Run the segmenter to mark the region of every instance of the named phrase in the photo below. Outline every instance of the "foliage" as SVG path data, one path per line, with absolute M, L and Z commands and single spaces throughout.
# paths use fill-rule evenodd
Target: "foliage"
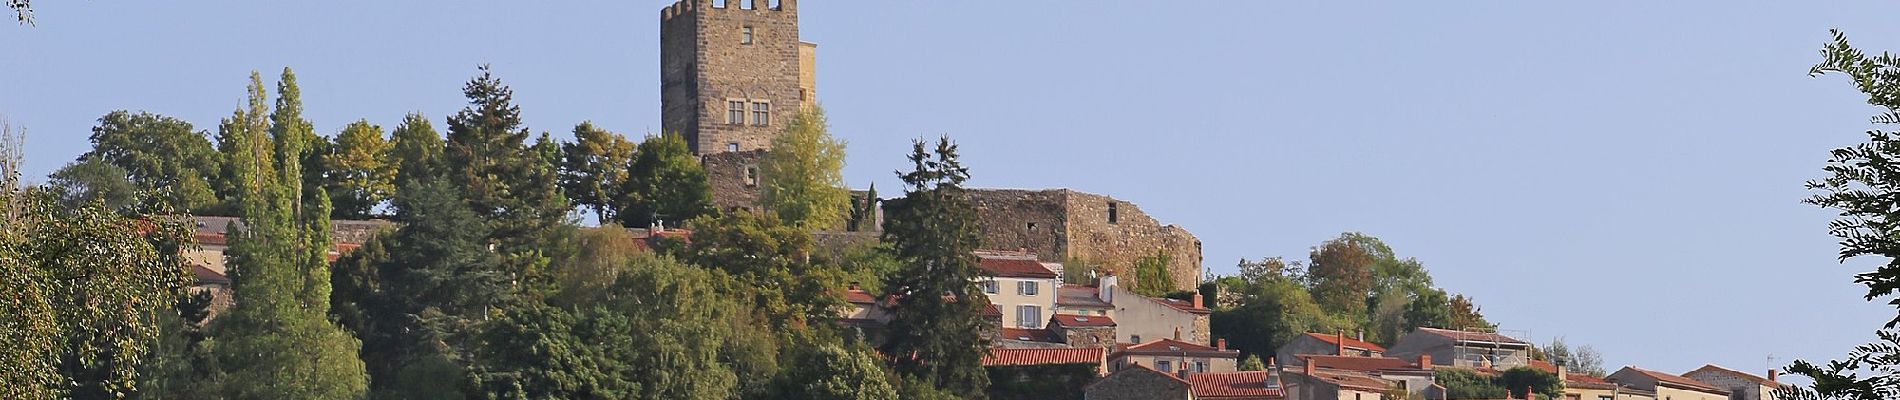
M 1238 366 L 1238 371 L 1261 371 L 1266 370 L 1266 366 L 1262 362 L 1258 354 L 1250 354 L 1241 360 Z
M 1373 249 L 1362 241 L 1356 239 L 1352 232 L 1327 241 L 1313 248 L 1310 255 L 1309 274 L 1313 284 L 1312 288 L 1314 300 L 1329 312 L 1357 317 L 1363 315 L 1367 298 L 1373 282 L 1372 265 L 1380 258 L 1372 253 Z
M 812 106 L 799 111 L 772 140 L 771 151 L 766 153 L 760 164 L 761 184 L 761 208 L 776 214 L 785 224 L 811 230 L 835 229 L 844 223 L 851 199 L 849 191 L 843 186 L 842 170 L 845 159 L 845 143 L 832 138 L 822 107 Z
M 390 162 L 391 142 L 384 139 L 382 128 L 362 119 L 345 126 L 335 139 L 334 144 L 321 155 L 325 191 L 330 193 L 334 209 L 332 217 L 346 219 L 364 219 L 369 217 L 374 208 L 390 197 L 394 193 L 395 164 Z
M 1164 250 L 1158 250 L 1155 255 L 1138 258 L 1134 263 L 1132 289 L 1139 294 L 1151 297 L 1160 297 L 1175 290 L 1175 283 L 1168 269 L 1172 257 Z
M 160 217 L 162 209 L 125 217 L 97 202 L 75 208 L 60 204 L 54 194 L 42 189 L 0 188 L 0 202 L 16 208 L 11 216 L 0 220 L 0 297 L 9 300 L 0 303 L 0 331 L 0 359 L 9 367 L 0 369 L 0 397 L 14 399 L 47 399 L 67 397 L 70 389 L 110 396 L 121 396 L 134 390 L 136 370 L 152 351 L 162 325 L 151 317 L 172 306 L 176 295 L 189 283 L 190 276 L 177 252 L 189 244 L 190 230 L 181 220 Z
M 1894 163 L 1900 160 L 1900 132 L 1874 129 L 1866 131 L 1868 142 L 1833 150 L 1824 170 L 1830 176 L 1807 182 L 1806 188 L 1818 193 L 1804 201 L 1811 205 L 1838 210 L 1838 218 L 1829 224 L 1829 233 L 1840 239 L 1839 261 L 1862 256 L 1874 256 L 1885 261 L 1875 270 L 1854 275 L 1855 282 L 1867 286 L 1866 301 L 1891 296 L 1900 291 L 1900 210 L 1900 168 Z M 1780 396 L 1795 399 L 1887 399 L 1900 397 L 1900 332 L 1893 329 L 1900 321 L 1898 315 L 1877 332 L 1882 340 L 1856 347 L 1846 358 L 1819 365 L 1800 359 L 1788 367 L 1789 372 L 1811 378 L 1814 386 L 1789 388 Z M 1883 126 L 1900 123 L 1900 56 L 1885 52 L 1873 57 L 1853 47 L 1838 29 L 1822 50 L 1823 60 L 1810 69 L 1810 75 L 1844 74 L 1867 99 L 1867 103 L 1883 109 L 1870 121 Z M 1900 300 L 1888 300 L 1889 304 L 1900 308 Z
M 615 214 L 624 196 L 623 190 L 637 146 L 623 136 L 602 129 L 589 122 L 584 122 L 575 126 L 573 133 L 577 141 L 561 144 L 563 156 L 560 172 L 560 182 L 566 194 L 575 205 L 592 209 L 601 225 L 616 220 Z
M 468 81 L 462 91 L 470 104 L 448 119 L 448 132 L 443 154 L 443 171 L 449 182 L 462 191 L 462 202 L 488 224 L 502 270 L 518 293 L 534 294 L 542 290 L 547 278 L 546 265 L 571 249 L 565 235 L 572 232 L 565 220 L 569 204 L 560 191 L 557 170 L 558 147 L 545 134 L 532 146 L 528 144 L 528 130 L 521 126 L 519 106 L 513 104 L 512 89 L 505 85 L 484 64 L 480 75 Z
M 219 200 L 211 184 L 223 160 L 204 134 L 194 130 L 190 123 L 175 118 L 143 112 L 136 113 L 120 110 L 103 115 L 92 130 L 90 139 L 94 145 L 93 149 L 77 158 L 79 162 L 96 159 L 118 166 L 139 189 L 154 192 L 158 200 L 178 209 L 190 211 L 210 207 Z
M 650 136 L 639 144 L 623 191 L 627 199 L 617 216 L 623 226 L 641 228 L 648 227 L 659 221 L 686 221 L 712 211 L 711 192 L 706 173 L 697 157 L 689 152 L 685 139 L 679 133 Z
M 805 350 L 796 351 L 788 364 L 799 368 L 785 368 L 776 398 L 801 399 L 832 399 L 865 400 L 898 399 L 897 390 L 891 383 L 881 360 L 870 349 L 843 346 L 832 344 L 810 346 Z
M 863 242 L 846 247 L 839 258 L 831 263 L 836 264 L 845 276 L 846 282 L 859 285 L 870 290 L 877 290 L 886 286 L 887 282 L 903 269 L 904 263 L 894 255 L 894 250 L 885 242 Z
M 931 152 L 923 140 L 915 141 L 909 158 L 915 169 L 899 175 L 908 187 L 900 205 L 889 208 L 883 236 L 906 266 L 887 284 L 885 293 L 898 297 L 887 330 L 888 338 L 881 351 L 894 356 L 895 369 L 907 376 L 906 388 L 926 385 L 961 397 L 980 398 L 989 383 L 979 361 L 989 344 L 982 334 L 981 314 L 989 302 L 974 282 L 981 275 L 972 252 L 982 245 L 973 208 L 962 185 L 969 177 L 969 171 L 959 163 L 956 145 L 944 136 Z
M 166 399 L 180 398 L 189 399 L 216 398 L 217 383 L 215 358 L 208 347 L 208 332 L 204 329 L 213 297 L 210 291 L 195 291 L 180 297 L 172 310 L 159 312 L 157 316 L 160 332 L 153 344 L 151 355 L 139 366 L 137 396 L 143 398 Z
M 286 68 L 279 82 L 276 109 L 269 117 L 268 131 L 257 129 L 266 116 L 239 110 L 221 126 L 221 140 L 237 150 L 232 173 L 238 190 L 234 200 L 244 218 L 244 230 L 229 238 L 227 254 L 237 304 L 213 328 L 218 363 L 224 377 L 223 395 L 238 398 L 298 398 L 325 399 L 361 397 L 368 385 L 363 363 L 356 356 L 361 343 L 327 319 L 330 291 L 327 253 L 330 247 L 328 197 L 319 187 L 306 194 L 301 165 L 313 134 L 307 134 L 309 124 L 300 116 L 301 106 L 294 75 Z M 261 109 L 264 97 L 261 79 L 253 72 L 249 89 L 251 110 Z
M 6 0 L 7 6 L 16 12 L 17 20 L 22 24 L 30 25 L 33 24 L 31 0 Z
M 1310 291 L 1298 282 L 1280 275 L 1260 274 L 1252 281 L 1229 277 L 1228 285 L 1240 298 L 1238 306 L 1216 310 L 1211 317 L 1210 330 L 1214 337 L 1227 339 L 1232 347 L 1244 354 L 1261 355 L 1272 355 L 1274 350 L 1302 334 L 1309 332 L 1333 332 L 1348 328 L 1351 324 L 1350 320 L 1324 311 L 1313 299 Z
M 394 188 L 411 187 L 418 180 L 431 179 L 442 175 L 442 156 L 445 144 L 442 137 L 435 130 L 431 122 L 419 113 L 409 113 L 393 132 L 390 141 L 390 158 L 396 164 L 392 183 Z
M 1096 277 L 1097 269 L 1096 265 L 1078 257 L 1071 257 L 1063 261 L 1062 277 L 1063 283 L 1067 284 L 1086 285 L 1094 285 Z
M 1553 373 L 1529 367 L 1520 366 L 1503 371 L 1500 375 L 1495 378 L 1498 385 L 1503 386 L 1515 398 L 1530 398 L 1530 391 L 1547 398 L 1562 398 L 1564 388 L 1562 380 Z
M 1499 383 L 1497 377 L 1481 374 L 1468 369 L 1450 368 L 1439 368 L 1434 370 L 1435 377 L 1434 383 L 1445 388 L 1447 398 L 1456 399 L 1490 399 L 1505 398 L 1508 392 L 1504 386 Z
M 694 229 L 690 245 L 679 251 L 673 251 L 678 257 L 692 264 L 721 270 L 746 286 L 753 307 L 764 313 L 772 324 L 781 331 L 801 329 L 809 323 L 832 319 L 835 308 L 845 306 L 840 289 L 845 286 L 845 276 L 837 267 L 810 262 L 808 255 L 812 248 L 812 237 L 806 230 L 783 224 L 774 215 L 745 212 L 722 212 L 692 220 Z
M 986 367 L 991 384 L 987 395 L 992 399 L 1000 400 L 1009 399 L 1068 399 L 1079 400 L 1083 398 L 1084 387 L 1097 379 L 1099 367 L 1093 364 L 1058 364 L 1048 365 Z
M 1563 337 L 1558 337 L 1540 349 L 1542 354 L 1553 364 L 1565 367 L 1569 373 L 1575 373 L 1598 377 L 1603 377 L 1607 373 L 1602 364 L 1601 355 L 1592 347 L 1588 345 L 1573 347 L 1564 342 Z
M 106 208 L 112 210 L 123 210 L 134 205 L 139 190 L 128 178 L 129 173 L 119 166 L 94 158 L 89 158 L 69 163 L 49 176 L 49 189 L 56 192 L 62 203 L 76 208 L 96 201 L 103 203 Z
M 846 224 L 846 231 L 856 232 L 861 231 L 869 227 L 868 223 L 875 223 L 880 201 L 877 194 L 875 183 L 871 183 L 864 196 L 860 197 L 853 196 L 850 200 L 850 210 Z

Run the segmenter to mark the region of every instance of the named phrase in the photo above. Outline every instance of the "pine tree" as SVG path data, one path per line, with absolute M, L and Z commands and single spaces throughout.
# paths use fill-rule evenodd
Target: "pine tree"
M 522 284 L 523 293 L 539 291 L 546 278 L 544 269 L 553 257 L 572 247 L 560 238 L 569 204 L 560 191 L 556 165 L 558 147 L 545 137 L 532 147 L 527 143 L 529 131 L 520 124 L 520 108 L 512 101 L 512 89 L 505 85 L 485 65 L 480 68 L 481 75 L 468 81 L 463 90 L 470 104 L 449 119 L 444 155 L 444 171 L 453 185 L 461 190 L 464 201 L 479 217 L 487 222 L 492 233 L 489 239 L 503 260 L 503 268 L 511 280 Z
M 627 198 L 622 211 L 617 215 L 623 226 L 644 228 L 659 220 L 676 222 L 690 220 L 711 211 L 711 193 L 706 174 L 698 159 L 690 153 L 683 137 L 675 132 L 646 138 L 638 147 L 623 192 Z
M 909 160 L 914 164 L 914 171 L 898 175 L 907 185 L 905 197 L 891 211 L 884 225 L 884 238 L 907 265 L 887 284 L 886 293 L 898 297 L 883 352 L 894 357 L 897 370 L 937 388 L 968 398 L 982 398 L 989 381 L 980 361 L 988 346 L 981 314 L 990 303 L 974 282 L 981 274 L 973 252 L 982 245 L 973 207 L 962 184 L 969 178 L 968 170 L 959 163 L 955 144 L 943 136 L 931 153 L 923 140 L 915 141 Z
M 265 96 L 260 77 L 253 72 L 250 89 L 250 113 L 241 109 L 222 124 L 221 139 L 237 157 L 231 172 L 239 189 L 235 200 L 243 215 L 244 227 L 231 237 L 227 251 L 237 305 L 214 328 L 226 396 L 238 398 L 290 398 L 337 399 L 361 397 L 368 385 L 362 361 L 356 357 L 361 343 L 328 320 L 329 274 L 326 255 L 330 247 L 328 198 L 319 187 L 305 193 L 301 166 L 311 137 L 308 122 L 301 119 L 301 105 L 293 73 L 286 69 L 278 87 L 277 109 L 267 118 L 262 112 Z
M 772 150 L 765 155 L 760 165 L 761 183 L 761 207 L 776 214 L 785 224 L 811 230 L 836 229 L 844 220 L 851 194 L 843 187 L 842 170 L 844 164 L 845 144 L 834 139 L 828 132 L 828 125 L 822 109 L 816 106 L 800 111 L 772 141 Z
M 400 188 L 412 185 L 416 181 L 438 176 L 444 150 L 444 141 L 427 118 L 419 113 L 409 113 L 394 131 L 390 141 L 390 155 L 395 168 L 393 175 L 393 188 Z

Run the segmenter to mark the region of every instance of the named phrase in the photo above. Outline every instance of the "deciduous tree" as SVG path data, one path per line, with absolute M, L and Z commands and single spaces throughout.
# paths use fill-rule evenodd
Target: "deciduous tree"
M 813 106 L 800 111 L 772 141 L 772 150 L 766 153 L 760 164 L 762 178 L 760 203 L 764 209 L 776 214 L 785 224 L 811 230 L 837 229 L 845 220 L 845 214 L 849 207 L 850 193 L 843 185 L 842 171 L 846 145 L 830 136 L 828 123 L 821 107 Z
M 62 202 L 74 207 L 79 207 L 96 201 L 103 203 L 108 210 L 124 210 L 134 205 L 139 189 L 127 178 L 128 172 L 118 166 L 96 159 L 82 159 L 59 169 L 49 176 L 49 188 L 56 192 Z
M 347 219 L 364 219 L 370 217 L 374 208 L 389 198 L 394 193 L 394 178 L 397 165 L 391 161 L 392 150 L 391 142 L 385 139 L 383 129 L 364 120 L 359 120 L 346 126 L 335 138 L 334 143 L 321 155 L 325 188 L 330 194 L 334 208 L 333 217 Z
M 592 209 L 601 225 L 615 220 L 618 204 L 624 197 L 624 188 L 637 146 L 623 136 L 600 128 L 589 122 L 583 122 L 573 129 L 576 142 L 562 144 L 561 183 L 570 200 L 577 206 Z
M 90 137 L 95 148 L 80 156 L 78 161 L 97 159 L 120 167 L 139 189 L 153 192 L 157 200 L 186 211 L 204 209 L 219 201 L 211 183 L 215 179 L 222 160 L 204 133 L 194 130 L 190 123 L 175 118 L 143 112 L 136 113 L 120 110 L 101 116 Z
M 696 157 L 691 154 L 683 137 L 675 132 L 654 136 L 649 136 L 639 145 L 624 188 L 626 199 L 622 209 L 617 215 L 622 225 L 637 228 L 649 227 L 657 221 L 671 221 L 675 223 L 692 219 L 711 211 L 711 192 L 706 173 Z

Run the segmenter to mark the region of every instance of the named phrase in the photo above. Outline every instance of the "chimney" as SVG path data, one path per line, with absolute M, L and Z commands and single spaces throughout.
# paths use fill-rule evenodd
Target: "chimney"
M 1427 370 L 1433 369 L 1433 365 L 1431 355 L 1428 353 L 1421 353 L 1418 358 L 1417 362 L 1420 369 Z
M 1310 377 L 1315 374 L 1315 365 L 1316 363 L 1309 359 L 1304 363 L 1303 370 L 1304 374 Z
M 1176 372 L 1176 376 L 1184 380 L 1187 379 L 1190 373 L 1190 370 L 1184 366 Z
M 1558 379 L 1560 383 L 1567 381 L 1568 371 L 1566 366 L 1560 365 L 1556 365 L 1556 370 L 1555 374 Z
M 1178 341 L 1181 340 L 1182 332 L 1182 331 L 1181 327 L 1176 326 L 1174 331 L 1173 338 L 1173 339 Z
M 1117 278 L 1112 271 L 1108 271 L 1098 279 L 1098 299 L 1104 302 L 1113 304 L 1113 292 L 1117 285 Z
M 1768 369 L 1767 377 L 1770 382 L 1774 382 L 1778 383 L 1778 376 L 1779 372 L 1775 369 Z
M 1195 292 L 1192 297 L 1192 304 L 1193 308 L 1198 309 L 1204 308 L 1203 303 L 1203 296 L 1199 292 Z
M 1216 349 L 1222 351 L 1226 350 L 1227 339 L 1221 338 L 1216 340 Z M 1772 370 L 1771 372 L 1771 378 L 1773 375 Z
M 1344 331 L 1342 328 L 1337 335 L 1337 349 L 1335 355 L 1342 356 L 1346 356 L 1346 348 L 1345 344 L 1346 336 Z

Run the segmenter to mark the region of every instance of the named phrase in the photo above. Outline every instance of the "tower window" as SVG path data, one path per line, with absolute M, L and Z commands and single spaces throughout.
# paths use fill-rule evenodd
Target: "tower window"
M 1026 227 L 1028 231 L 1032 233 L 1036 231 L 1037 226 L 1036 222 L 1027 222 Z
M 1113 224 L 1118 222 L 1118 204 L 1115 202 L 1108 202 L 1107 205 L 1107 219 L 1109 223 Z
M 742 38 L 741 43 L 747 45 L 753 44 L 754 40 L 754 28 L 750 26 L 743 26 L 742 29 Z
M 746 186 L 756 186 L 759 182 L 759 168 L 756 166 L 747 166 L 745 170 L 745 182 Z
M 728 115 L 727 124 L 741 124 L 745 123 L 745 101 L 741 100 L 728 100 Z
M 727 152 L 735 152 L 739 151 L 739 144 L 736 142 L 732 142 L 727 144 Z
M 770 102 L 755 102 L 752 103 L 752 124 L 763 126 L 770 124 Z

